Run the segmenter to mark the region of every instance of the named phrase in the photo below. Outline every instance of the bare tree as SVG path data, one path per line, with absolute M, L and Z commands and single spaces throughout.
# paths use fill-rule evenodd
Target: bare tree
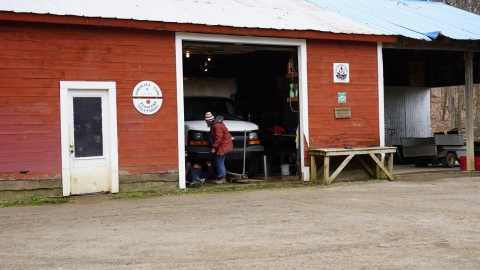
M 480 138 L 480 100 L 476 97 L 480 96 L 480 84 L 476 84 L 475 86 L 474 84 L 474 106 L 475 110 L 474 125 L 474 137 L 476 138 Z
M 447 87 L 441 87 L 441 93 L 440 91 L 442 98 L 442 112 L 441 121 L 445 121 L 445 116 L 447 108 L 447 91 Z
M 473 13 L 480 14 L 480 0 L 429 0 L 432 2 L 442 2 L 447 4 Z
M 464 109 L 464 102 L 465 97 L 464 93 L 464 87 L 462 86 L 460 91 L 460 87 L 454 87 L 459 90 L 457 94 L 457 104 L 455 104 L 455 96 L 452 97 L 448 90 L 447 91 L 446 96 L 448 96 L 448 109 L 450 113 L 451 125 L 453 127 L 458 126 L 460 131 L 462 121 L 461 120 L 462 112 Z M 480 15 L 480 0 L 427 0 L 433 2 L 442 2 L 448 5 L 468 11 Z M 475 112 L 474 123 L 474 134 L 475 138 L 480 138 L 480 101 L 476 98 L 480 93 L 480 85 L 474 85 L 474 108 Z M 451 90 L 451 87 L 447 88 Z
M 450 127 L 451 129 L 457 127 L 456 118 L 457 120 L 456 116 L 457 110 L 456 111 L 455 92 L 454 87 L 447 87 L 448 105 L 448 109 L 450 116 Z
M 462 125 L 462 112 L 464 111 L 465 107 L 465 87 L 463 86 L 455 86 L 455 91 L 457 95 L 457 103 L 456 122 L 455 120 L 458 129 L 460 130 Z

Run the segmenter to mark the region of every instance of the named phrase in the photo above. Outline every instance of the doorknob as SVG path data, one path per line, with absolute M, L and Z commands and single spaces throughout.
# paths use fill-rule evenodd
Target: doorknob
M 70 153 L 73 153 L 74 151 L 74 147 L 73 149 L 74 145 L 72 142 L 71 144 L 69 144 L 70 149 Z

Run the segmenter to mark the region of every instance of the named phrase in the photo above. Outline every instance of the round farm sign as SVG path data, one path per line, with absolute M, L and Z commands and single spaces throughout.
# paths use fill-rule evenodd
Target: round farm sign
M 133 102 L 136 109 L 141 113 L 146 115 L 150 115 L 156 113 L 160 108 L 162 104 L 162 93 L 160 89 L 154 82 L 148 81 L 142 81 L 136 85 L 133 91 Z

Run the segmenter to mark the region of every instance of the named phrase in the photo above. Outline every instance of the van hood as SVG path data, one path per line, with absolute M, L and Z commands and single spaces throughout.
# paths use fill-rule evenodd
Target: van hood
M 224 120 L 223 122 L 226 126 L 229 131 L 231 132 L 236 131 L 234 132 L 243 131 L 247 131 L 258 130 L 258 125 L 255 124 L 250 122 L 245 121 L 231 120 Z M 185 130 L 209 131 L 210 129 L 204 120 L 194 120 L 190 121 L 186 121 L 184 122 L 185 128 Z

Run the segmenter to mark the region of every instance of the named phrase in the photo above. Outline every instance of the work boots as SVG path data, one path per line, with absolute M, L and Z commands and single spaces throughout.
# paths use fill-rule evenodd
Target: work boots
M 216 180 L 211 181 L 213 182 L 213 183 L 218 185 L 223 184 L 225 184 L 226 183 L 225 176 L 221 176 L 223 177 L 220 177 Z

